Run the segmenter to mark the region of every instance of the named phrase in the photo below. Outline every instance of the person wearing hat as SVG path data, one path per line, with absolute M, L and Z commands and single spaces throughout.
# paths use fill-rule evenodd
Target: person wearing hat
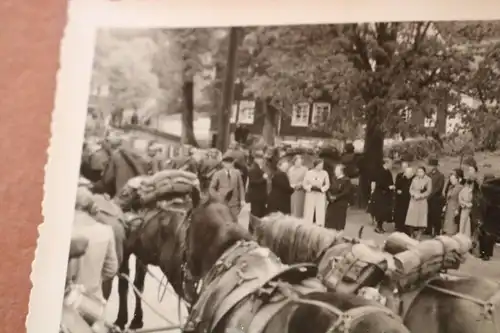
M 264 154 L 260 151 L 253 153 L 253 161 L 248 173 L 248 186 L 246 199 L 250 204 L 250 211 L 253 216 L 262 217 L 266 215 L 267 211 L 268 192 L 267 188 L 268 184 L 268 176 L 264 170 Z
M 438 170 L 439 162 L 437 158 L 431 157 L 428 162 L 429 168 L 428 176 L 430 177 L 432 186 L 431 187 L 431 192 L 427 199 L 428 203 L 428 214 L 427 223 L 426 234 L 433 236 L 440 236 L 442 229 L 442 214 L 444 203 L 443 191 L 445 183 L 445 176 Z
M 222 169 L 215 172 L 210 183 L 209 190 L 210 195 L 221 198 L 229 206 L 234 222 L 238 222 L 238 217 L 244 203 L 245 190 L 240 172 L 234 168 L 234 158 L 231 154 L 227 153 L 222 157 Z

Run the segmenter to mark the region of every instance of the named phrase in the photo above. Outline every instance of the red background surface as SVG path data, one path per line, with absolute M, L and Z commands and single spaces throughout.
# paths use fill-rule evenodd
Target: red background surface
M 0 224 L 0 320 L 2 332 L 25 332 L 25 323 L 31 286 L 29 276 L 38 234 L 37 225 L 42 221 L 41 206 L 43 195 L 44 166 L 47 159 L 46 151 L 50 134 L 50 124 L 56 84 L 56 74 L 59 64 L 60 41 L 67 18 L 67 0 L 0 0 L 0 21 L 2 25 L 0 33 Z

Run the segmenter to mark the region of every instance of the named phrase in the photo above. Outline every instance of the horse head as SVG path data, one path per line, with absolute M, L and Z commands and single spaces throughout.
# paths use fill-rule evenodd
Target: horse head
M 194 208 L 191 215 L 186 240 L 187 244 L 186 259 L 187 267 L 193 277 L 200 278 L 204 276 L 222 254 L 230 247 L 240 240 L 251 240 L 252 236 L 241 226 L 237 223 L 234 223 L 230 210 L 223 200 L 228 200 L 220 198 L 209 196 L 199 206 Z M 233 195 L 229 192 L 227 196 Z

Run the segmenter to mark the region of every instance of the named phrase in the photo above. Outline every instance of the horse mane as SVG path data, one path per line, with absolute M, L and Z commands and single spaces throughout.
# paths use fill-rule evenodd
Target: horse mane
M 289 264 L 305 262 L 313 262 L 328 248 L 342 239 L 341 233 L 311 224 L 307 224 L 302 220 L 298 218 L 280 213 L 273 213 L 261 219 L 251 218 L 253 233 L 259 243 L 260 244 L 269 248 L 280 257 L 285 264 Z
M 202 201 L 193 211 L 191 219 L 190 228 L 189 248 L 192 266 L 191 268 L 193 275 L 200 276 L 204 274 L 228 248 L 242 240 L 248 241 L 253 239 L 250 233 L 239 224 L 234 222 L 228 206 L 219 199 L 210 196 Z

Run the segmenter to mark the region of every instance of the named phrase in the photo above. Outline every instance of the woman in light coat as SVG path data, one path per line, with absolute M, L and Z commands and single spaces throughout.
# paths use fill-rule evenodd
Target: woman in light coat
M 321 160 L 316 160 L 313 164 L 313 168 L 306 173 L 303 183 L 303 187 L 306 192 L 305 197 L 304 218 L 307 222 L 312 223 L 315 221 L 317 225 L 324 227 L 326 210 L 326 192 L 330 186 L 329 174 L 323 169 L 324 162 Z
M 406 218 L 405 224 L 410 230 L 412 237 L 420 239 L 423 231 L 427 226 L 428 204 L 427 199 L 431 192 L 432 188 L 432 181 L 426 174 L 425 167 L 421 166 L 416 169 L 416 175 L 412 181 L 409 192 L 410 192 L 410 201 Z
M 443 233 L 447 235 L 452 235 L 456 234 L 458 230 L 458 226 L 457 219 L 460 213 L 459 194 L 463 187 L 463 171 L 460 169 L 455 169 L 453 173 L 449 177 L 448 183 L 445 194 L 446 201 L 446 205 L 444 210 L 444 214 Z
M 305 193 L 302 185 L 306 174 L 308 170 L 303 164 L 303 159 L 301 155 L 296 155 L 293 159 L 293 164 L 288 171 L 288 175 L 291 187 L 295 190 L 294 191 L 291 197 L 291 214 L 296 217 L 302 218 L 304 214 L 304 209 Z
M 472 236 L 471 225 L 471 219 L 470 217 L 473 204 L 473 199 L 474 180 L 468 179 L 465 184 L 465 185 L 458 195 L 458 200 L 460 207 L 460 217 L 459 228 L 458 232 L 466 235 L 470 237 Z

